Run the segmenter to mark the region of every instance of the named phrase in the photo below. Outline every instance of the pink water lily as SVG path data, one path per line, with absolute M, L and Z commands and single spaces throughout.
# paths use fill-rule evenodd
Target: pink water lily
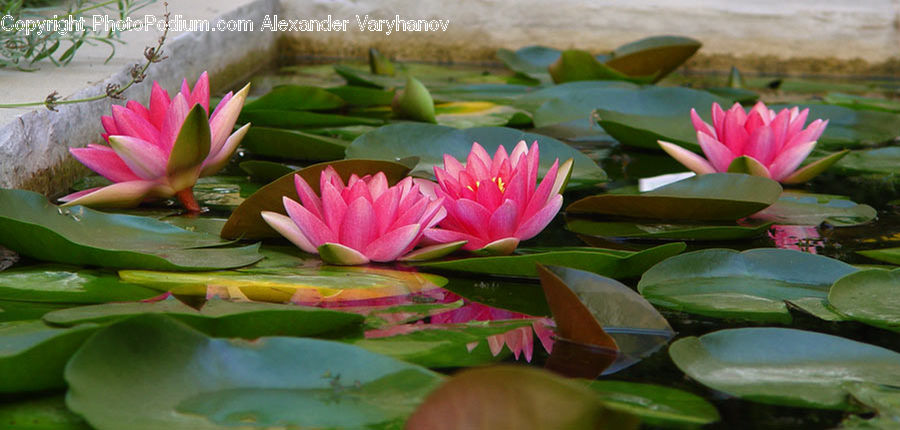
M 180 92 L 172 97 L 154 81 L 148 108 L 133 99 L 124 106 L 112 105 L 112 115 L 100 118 L 107 133 L 102 135 L 109 145 L 90 144 L 84 148 L 71 148 L 70 153 L 83 164 L 114 183 L 108 186 L 76 192 L 59 199 L 67 205 L 76 205 L 124 207 L 134 206 L 148 199 L 177 197 L 186 209 L 197 212 L 200 208 L 193 196 L 192 188 L 199 177 L 212 175 L 224 167 L 246 133 L 250 123 L 232 132 L 249 90 L 249 84 L 236 93 L 227 93 L 209 116 L 209 78 L 205 71 L 197 81 L 192 91 L 185 79 Z
M 673 143 L 658 141 L 659 145 L 670 155 L 697 174 L 705 174 L 719 172 L 735 172 L 767 177 L 786 184 L 805 182 L 823 171 L 846 155 L 846 151 L 833 154 L 798 170 L 799 166 L 811 152 L 828 124 L 828 120 L 817 119 L 804 128 L 810 109 L 801 110 L 797 107 L 783 109 L 777 113 L 760 101 L 747 113 L 741 105 L 736 103 L 726 112 L 715 102 L 712 107 L 712 126 L 702 120 L 694 109 L 691 110 L 691 119 L 697 134 L 697 139 L 706 159 Z
M 387 262 L 403 258 L 412 258 L 409 254 L 422 238 L 423 232 L 443 219 L 446 212 L 442 207 L 441 199 L 434 199 L 423 193 L 419 186 L 410 176 L 390 187 L 383 172 L 361 178 L 354 174 L 349 179 L 346 185 L 334 169 L 329 165 L 320 175 L 320 195 L 316 194 L 308 183 L 298 175 L 294 175 L 296 190 L 302 204 L 287 197 L 282 198 L 287 215 L 262 210 L 261 215 L 269 225 L 304 251 L 319 254 L 324 261 L 335 264 L 364 264 L 371 261 Z M 463 243 L 455 243 L 429 249 L 423 252 L 451 252 Z
M 444 154 L 444 168 L 435 166 L 434 170 L 439 186 L 435 190 L 436 195 L 442 198 L 447 215 L 437 228 L 426 230 L 426 238 L 435 242 L 468 241 L 463 248 L 485 254 L 509 254 L 517 247 L 520 241 L 532 238 L 544 229 L 560 210 L 563 200 L 561 192 L 571 172 L 573 161 L 568 160 L 560 166 L 557 158 L 539 185 L 537 181 L 539 162 L 539 146 L 535 141 L 530 149 L 524 141 L 520 141 L 510 155 L 501 144 L 492 158 L 480 144 L 474 142 L 464 167 L 454 157 Z

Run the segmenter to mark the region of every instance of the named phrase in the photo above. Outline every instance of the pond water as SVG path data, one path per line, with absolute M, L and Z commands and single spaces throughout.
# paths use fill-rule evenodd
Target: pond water
M 496 359 L 482 346 L 469 356 L 429 350 L 424 344 L 441 338 L 411 338 L 394 353 L 449 374 L 462 367 L 496 361 L 523 363 L 529 355 L 531 366 L 542 367 L 554 360 L 541 342 L 551 343 L 552 315 L 537 277 L 493 277 L 490 272 L 468 273 L 398 263 L 335 271 L 321 267 L 317 257 L 291 249 L 287 241 L 269 238 L 262 243 L 267 260 L 239 271 L 201 273 L 197 279 L 176 273 L 100 270 L 98 274 L 147 288 L 132 299 L 145 299 L 171 289 L 177 298 L 195 307 L 215 298 L 284 302 L 350 311 L 367 317 L 364 340 L 446 329 L 445 325 L 481 321 L 527 320 L 512 326 L 490 323 L 460 329 L 465 340 L 491 338 L 514 348 L 518 359 L 507 350 Z M 233 162 L 217 175 L 200 180 L 194 191 L 205 212 L 199 216 L 182 215 L 174 200 L 117 212 L 156 218 L 194 232 L 217 234 L 233 211 L 268 182 L 293 169 L 337 158 L 329 155 L 385 123 L 396 123 L 388 104 L 399 78 L 366 74 L 364 65 L 345 62 L 351 68 L 336 72 L 333 59 L 284 59 L 280 66 L 253 77 L 251 99 L 268 94 L 279 85 L 326 87 L 371 83 L 367 88 L 334 93 L 354 102 L 340 108 L 311 110 L 323 116 L 253 116 L 253 123 L 269 129 L 303 130 L 298 142 L 272 148 L 265 145 L 279 138 L 265 135 L 249 136 Z M 519 102 L 550 86 L 539 77 L 520 76 L 497 66 L 405 64 L 425 85 L 436 100 L 439 125 L 513 126 L 559 139 L 586 155 L 604 170 L 609 180 L 577 185 L 566 192 L 564 205 L 600 193 L 617 193 L 638 185 L 640 179 L 684 171 L 684 167 L 660 151 L 624 144 L 602 130 L 576 93 L 535 98 L 530 105 Z M 859 221 L 858 214 L 830 213 L 821 208 L 781 209 L 773 224 L 755 236 L 741 239 L 686 240 L 686 252 L 722 247 L 740 251 L 761 248 L 793 249 L 836 259 L 853 265 L 886 266 L 857 252 L 900 246 L 900 218 L 895 205 L 900 195 L 894 173 L 881 170 L 855 175 L 850 167 L 838 167 L 792 190 L 807 196 L 834 195 L 824 201 L 845 200 L 877 210 L 877 219 Z M 713 404 L 722 418 L 706 427 L 720 429 L 833 429 L 851 414 L 845 411 L 771 405 L 724 394 L 689 377 L 673 361 L 662 344 L 654 352 L 600 379 L 656 384 L 693 393 Z M 846 107 L 845 95 L 866 97 L 866 103 L 884 99 L 886 105 L 872 111 L 886 114 L 900 112 L 896 105 L 900 82 L 888 79 L 847 80 L 756 76 L 744 78 L 740 93 L 719 92 L 726 98 L 746 100 L 748 94 L 768 103 L 834 102 Z M 900 346 L 895 332 L 854 321 L 827 321 L 793 308 L 788 321 L 714 316 L 656 306 L 679 339 L 740 327 L 787 327 L 833 335 L 898 351 Z M 534 249 L 558 249 L 590 246 L 634 252 L 677 241 L 643 237 L 624 238 L 578 230 L 562 212 L 540 235 L 521 246 Z M 49 311 L 114 300 L 97 299 L 73 302 L 27 294 L 0 296 L 0 321 L 35 320 Z M 889 141 L 872 142 L 864 127 L 880 118 L 835 119 L 831 122 L 847 134 L 831 136 L 827 149 L 891 146 Z M 726 76 L 676 73 L 656 84 L 661 87 L 728 88 Z M 34 259 L 1 254 L 0 265 L 13 273 L 44 264 Z M 635 289 L 649 266 L 617 279 Z M 88 177 L 78 183 L 76 191 L 105 183 L 102 177 Z M 582 90 L 591 93 L 616 95 L 615 90 L 600 87 Z M 13 406 L 26 396 L 7 393 L 5 403 Z M 53 385 L 35 397 L 55 396 L 61 391 Z M 649 428 L 671 428 L 673 422 L 650 423 Z M 373 344 L 368 347 L 385 353 L 393 346 Z M 9 281 L 0 274 L 0 286 L 9 289 Z M 599 107 L 616 105 L 616 100 L 604 100 Z M 274 111 L 287 112 L 293 108 L 281 105 Z M 645 223 L 662 230 L 659 220 Z M 418 356 L 411 344 L 427 352 Z M 801 266 L 799 272 L 818 268 Z M 516 145 L 512 142 L 483 142 Z

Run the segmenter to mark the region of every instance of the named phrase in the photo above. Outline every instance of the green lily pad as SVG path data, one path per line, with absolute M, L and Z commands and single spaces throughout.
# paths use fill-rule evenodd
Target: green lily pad
M 548 283 L 555 281 L 562 282 L 590 313 L 606 334 L 613 339 L 618 353 L 614 363 L 604 370 L 605 374 L 613 373 L 630 366 L 653 353 L 666 344 L 675 334 L 665 318 L 646 300 L 630 288 L 612 279 L 589 272 L 560 266 L 546 266 L 546 272 L 542 272 L 542 282 L 557 324 L 559 336 L 584 343 L 582 339 L 571 339 L 564 329 L 567 320 L 577 313 L 570 306 L 568 310 L 553 304 L 564 304 L 555 296 L 551 296 L 552 290 L 548 290 Z M 570 323 L 583 327 L 587 324 L 572 321 Z
M 511 70 L 544 82 L 551 82 L 548 67 L 559 59 L 561 55 L 561 51 L 557 49 L 540 46 L 529 46 L 513 51 L 502 48 L 497 51 L 496 56 Z
M 585 91 L 594 91 L 617 88 L 620 89 L 636 89 L 641 87 L 630 82 L 620 81 L 576 81 L 574 82 L 564 83 L 535 89 L 515 99 L 512 103 L 515 106 L 533 112 L 546 102 L 555 99 L 566 99 L 574 97 L 578 94 Z
M 831 288 L 828 297 L 828 302 L 839 312 L 854 320 L 895 331 L 900 331 L 900 302 L 896 293 L 900 285 L 900 269 L 891 270 L 869 269 L 849 274 L 837 280 Z
M 377 119 L 318 112 L 272 109 L 258 109 L 260 110 L 242 111 L 239 121 L 252 123 L 254 127 L 261 126 L 266 127 L 292 129 L 301 129 L 307 127 L 330 127 L 354 125 L 370 125 L 377 126 L 383 124 L 383 120 Z
M 455 157 L 459 160 L 465 160 L 470 151 L 473 142 L 478 142 L 492 155 L 502 143 L 508 152 L 512 150 L 519 141 L 523 140 L 530 144 L 536 140 L 540 148 L 540 175 L 544 175 L 558 157 L 560 164 L 570 158 L 575 160 L 569 184 L 590 184 L 606 179 L 605 173 L 589 158 L 570 146 L 555 139 L 514 129 L 501 127 L 481 127 L 461 130 L 446 126 L 415 123 L 403 123 L 385 126 L 357 138 L 348 148 L 346 154 L 347 158 L 400 159 L 416 155 L 420 160 L 414 171 L 432 175 L 434 165 L 442 165 L 444 153 Z
M 515 279 L 515 278 L 499 280 L 486 279 L 482 277 L 456 277 L 448 275 L 448 283 L 444 288 L 469 300 L 483 304 L 491 307 L 508 310 L 534 316 L 551 316 L 551 312 L 547 304 L 541 285 L 526 279 Z
M 316 259 L 310 267 L 279 267 L 253 268 L 237 271 L 226 271 L 190 273 L 143 271 L 119 271 L 120 277 L 125 281 L 181 295 L 207 296 L 212 293 L 227 298 L 248 298 L 252 300 L 281 303 L 317 304 L 324 302 L 342 302 L 400 296 L 432 290 L 447 283 L 446 279 L 436 275 L 371 267 L 340 267 L 318 266 L 322 263 Z
M 258 245 L 228 248 L 214 248 L 229 243 L 213 235 L 190 232 L 150 218 L 125 215 L 107 214 L 80 206 L 63 208 L 50 204 L 41 194 L 20 190 L 0 190 L 0 244 L 19 253 L 42 261 L 119 268 L 139 268 L 161 270 L 209 270 L 245 266 L 260 260 Z
M 532 320 L 523 319 L 506 321 L 480 321 L 457 324 L 430 324 L 408 325 L 409 332 L 386 337 L 370 338 L 355 340 L 351 343 L 364 349 L 428 368 L 449 368 L 479 366 L 501 360 L 509 356 L 509 350 L 495 356 L 491 353 L 486 337 L 501 335 L 521 327 L 531 327 Z M 477 344 L 470 351 L 468 347 L 472 344 Z
M 134 302 L 110 303 L 64 309 L 48 313 L 43 316 L 43 322 L 59 326 L 71 326 L 89 323 L 98 323 L 103 324 L 143 314 L 165 314 L 179 320 L 208 335 L 216 337 L 237 337 L 253 339 L 263 336 L 327 337 L 331 334 L 357 326 L 365 319 L 360 315 L 319 308 L 269 303 L 237 302 L 215 299 L 209 300 L 199 311 L 171 297 L 165 300 L 153 302 Z
M 239 163 L 239 167 L 249 175 L 251 179 L 258 182 L 267 183 L 271 182 L 287 174 L 300 169 L 299 167 L 275 162 L 260 160 L 250 160 Z
M 897 265 L 900 265 L 900 247 L 896 248 L 874 249 L 873 250 L 857 251 L 857 253 L 873 259 Z
M 843 276 L 856 271 L 854 267 L 835 259 L 798 251 L 770 248 L 761 248 L 741 252 L 725 249 L 710 249 L 692 252 L 673 257 L 653 267 L 644 274 L 638 285 L 638 291 L 651 302 L 658 306 L 707 316 L 743 318 L 755 321 L 772 322 L 791 322 L 791 316 L 785 300 L 801 307 L 806 299 L 824 303 L 832 283 Z
M 500 105 L 483 101 L 474 101 L 470 102 L 461 102 L 443 103 L 435 106 L 437 124 L 463 129 L 476 127 L 493 126 L 525 127 L 532 123 L 531 117 L 529 113 L 507 105 Z
M 427 397 L 425 401 L 410 418 L 407 428 L 444 430 L 457 429 L 570 429 L 574 430 L 601 429 L 636 430 L 641 422 L 633 415 L 607 406 L 588 388 L 579 382 L 561 377 L 545 370 L 525 367 L 496 366 L 472 369 L 457 374 Z
M 343 140 L 299 131 L 258 126 L 254 124 L 241 142 L 241 146 L 255 155 L 280 159 L 311 161 L 329 161 L 343 158 L 348 142 Z
M 352 106 L 360 107 L 379 106 L 385 106 L 390 105 L 396 92 L 379 89 L 359 86 L 339 86 L 325 89 L 329 92 L 341 98 L 347 103 Z
M 895 113 L 900 113 L 900 102 L 883 98 L 871 97 L 834 92 L 830 92 L 822 98 L 825 103 L 837 105 L 855 109 L 860 109 L 871 110 Z
M 562 52 L 557 60 L 549 66 L 548 70 L 553 82 L 557 84 L 576 81 L 601 80 L 621 80 L 638 83 L 648 83 L 658 80 L 656 75 L 629 76 L 605 64 L 589 53 L 581 50 L 570 49 Z
M 94 270 L 79 269 L 71 266 L 49 265 L 32 265 L 27 267 L 14 268 L 0 272 L 0 300 L 59 303 L 102 303 L 114 301 L 143 300 L 158 295 L 158 291 L 120 281 L 117 274 Z
M 54 395 L 52 396 L 33 398 L 0 404 L 0 427 L 21 430 L 92 430 L 82 418 L 68 410 L 65 406 L 64 395 Z
M 700 337 L 688 337 L 677 340 L 669 349 L 669 354 L 677 366 L 689 376 L 706 386 L 746 400 L 777 405 L 831 409 L 857 409 L 842 384 L 855 381 L 897 386 L 900 382 L 900 354 L 883 348 L 821 333 L 782 328 L 740 328 L 717 331 Z
M 246 103 L 241 112 L 247 112 L 257 110 L 283 110 L 292 111 L 325 110 L 337 109 L 345 105 L 344 100 L 338 95 L 319 87 L 295 85 L 279 85 L 264 95 Z
M 251 342 L 210 338 L 170 318 L 158 315 L 146 315 L 126 320 L 100 330 L 82 346 L 68 364 L 64 375 L 69 385 L 67 405 L 98 430 L 179 428 L 200 430 L 211 429 L 228 429 L 247 424 L 266 427 L 347 428 L 400 425 L 428 393 L 439 385 L 443 377 L 428 370 L 346 344 L 306 338 L 270 337 Z
M 629 43 L 616 48 L 610 55 L 606 65 L 620 72 L 630 76 L 655 76 L 654 82 L 658 81 L 668 75 L 695 54 L 702 45 L 699 41 L 688 37 L 672 36 L 654 36 Z
M 70 357 L 98 327 L 92 324 L 71 328 L 58 328 L 50 327 L 39 321 L 17 321 L 0 323 L 0 387 L 0 393 L 15 393 L 31 391 L 39 391 L 64 387 L 63 370 Z
M 506 84 L 462 84 L 435 88 L 430 91 L 437 101 L 442 102 L 477 101 L 484 101 L 499 104 L 511 104 L 524 95 L 534 91 L 534 87 L 528 85 Z
M 39 319 L 45 314 L 52 311 L 67 308 L 73 306 L 73 304 L 63 303 L 16 301 L 0 300 L 0 322 L 31 320 Z
M 715 407 L 701 397 L 685 391 L 658 385 L 619 381 L 602 380 L 595 380 L 588 383 L 588 387 L 594 390 L 608 408 L 637 415 L 645 423 L 649 425 L 670 428 L 693 428 L 719 421 L 720 417 Z
M 281 237 L 278 233 L 266 224 L 260 215 L 263 210 L 286 214 L 282 198 L 286 196 L 295 200 L 299 201 L 294 183 L 294 172 L 299 175 L 310 184 L 313 190 L 318 193 L 320 174 L 330 164 L 345 182 L 354 173 L 360 176 L 384 172 L 389 182 L 394 183 L 403 178 L 409 171 L 409 167 L 395 162 L 375 160 L 342 160 L 334 162 L 319 163 L 285 175 L 263 187 L 249 197 L 237 208 L 233 211 L 226 224 L 221 231 L 221 236 L 225 238 L 233 238 L 254 239 L 270 237 Z
M 778 183 L 770 179 L 740 174 L 718 173 L 692 177 L 640 194 L 604 194 L 587 197 L 570 204 L 566 209 L 566 213 L 631 217 L 635 218 L 702 221 L 735 220 L 759 211 L 773 204 L 781 196 L 782 188 Z
M 753 215 L 753 219 L 769 221 L 782 225 L 819 225 L 823 222 L 836 227 L 846 227 L 864 224 L 873 221 L 877 216 L 877 211 L 869 205 L 859 204 L 838 196 L 790 192 L 785 192 L 774 204 Z
M 852 151 L 835 165 L 835 169 L 846 174 L 862 174 L 875 173 L 889 175 L 900 174 L 900 147 L 892 146 L 882 148 L 857 151 Z
M 519 248 L 518 255 L 465 258 L 451 260 L 417 263 L 417 266 L 436 269 L 504 276 L 538 277 L 535 263 L 547 265 L 562 265 L 592 272 L 614 278 L 625 278 L 638 276 L 658 262 L 682 252 L 685 248 L 684 243 L 673 243 L 659 246 L 638 252 L 586 247 L 576 247 L 556 250 L 542 249 L 531 251 Z
M 761 222 L 737 224 L 716 223 L 688 224 L 656 223 L 652 221 L 599 221 L 576 217 L 566 217 L 566 229 L 575 233 L 597 237 L 604 237 L 638 239 L 649 239 L 709 241 L 748 239 L 764 235 L 774 222 Z

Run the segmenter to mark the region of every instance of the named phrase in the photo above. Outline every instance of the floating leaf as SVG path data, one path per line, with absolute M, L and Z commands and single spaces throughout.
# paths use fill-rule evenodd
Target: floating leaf
M 114 301 L 143 300 L 158 295 L 158 291 L 120 281 L 116 274 L 93 270 L 80 269 L 71 266 L 49 265 L 33 265 L 0 272 L 0 299 L 35 302 L 66 303 L 102 303 Z
M 895 331 L 900 331 L 900 301 L 896 293 L 900 285 L 900 269 L 891 270 L 869 269 L 849 274 L 836 281 L 828 294 L 828 303 L 841 313 L 854 320 Z
M 48 312 L 60 309 L 71 307 L 73 304 L 41 302 L 15 301 L 0 300 L 0 322 L 31 320 L 39 319 Z
M 893 100 L 877 97 L 870 97 L 848 94 L 837 92 L 830 92 L 823 97 L 824 103 L 832 104 L 854 109 L 862 109 L 896 113 L 900 113 L 900 102 Z
M 259 110 L 243 111 L 240 117 L 241 122 L 250 122 L 255 127 L 260 126 L 278 128 L 295 129 L 307 127 L 332 127 L 354 125 L 370 125 L 377 126 L 383 124 L 382 120 L 378 119 L 317 112 L 270 109 L 257 109 Z
M 242 113 L 258 110 L 273 110 L 296 111 L 319 110 L 329 110 L 343 107 L 345 103 L 338 95 L 319 87 L 294 85 L 278 85 L 264 95 L 252 101 L 247 102 L 242 109 Z
M 568 267 L 589 271 L 613 278 L 625 278 L 638 276 L 654 264 L 683 251 L 686 245 L 680 243 L 673 243 L 659 246 L 638 252 L 634 252 L 586 247 L 578 247 L 559 249 L 540 249 L 532 251 L 520 248 L 517 255 L 467 258 L 440 261 L 417 263 L 416 266 L 462 272 L 480 273 L 498 276 L 517 276 L 538 277 L 536 264 L 551 265 L 564 265 Z
M 389 91 L 373 88 L 357 86 L 339 86 L 325 89 L 327 91 L 340 97 L 352 106 L 362 107 L 377 106 L 385 106 L 390 105 L 395 95 L 395 91 Z
M 570 184 L 583 184 L 594 183 L 605 179 L 605 173 L 589 158 L 570 146 L 555 139 L 514 129 L 501 127 L 480 127 L 463 130 L 437 125 L 414 123 L 401 123 L 382 127 L 355 139 L 346 152 L 347 158 L 399 159 L 412 156 L 421 157 L 415 171 L 433 175 L 433 166 L 442 165 L 444 154 L 448 154 L 460 160 L 465 160 L 474 142 L 481 144 L 489 153 L 494 153 L 500 144 L 510 150 L 522 139 L 530 144 L 536 140 L 540 147 L 540 176 L 545 173 L 557 158 L 561 163 L 570 158 L 574 160 Z
M 260 215 L 262 210 L 286 214 L 283 204 L 283 196 L 299 201 L 294 183 L 293 173 L 299 174 L 315 191 L 319 190 L 319 181 L 321 172 L 328 166 L 332 166 L 344 181 L 348 180 L 351 174 L 362 176 L 383 171 L 391 183 L 397 182 L 409 172 L 409 168 L 402 164 L 388 161 L 372 160 L 343 160 L 335 162 L 322 163 L 309 166 L 296 172 L 285 175 L 265 186 L 245 200 L 231 215 L 220 233 L 223 238 L 233 238 L 254 239 L 281 236 L 265 223 Z
M 429 395 L 408 421 L 407 429 L 462 429 L 483 430 L 504 428 L 517 429 L 637 429 L 640 421 L 630 414 L 606 407 L 591 390 L 578 382 L 560 377 L 544 370 L 524 367 L 504 366 L 470 369 L 459 373 Z
M 69 385 L 67 405 L 98 430 L 179 428 L 200 430 L 233 428 L 242 425 L 318 428 L 358 428 L 372 426 L 400 425 L 424 397 L 442 381 L 443 377 L 428 370 L 342 343 L 305 338 L 265 337 L 251 343 L 238 340 L 212 339 L 172 319 L 158 315 L 146 315 L 124 321 L 98 331 L 69 362 L 64 375 Z
M 654 36 L 626 44 L 617 48 L 611 53 L 606 65 L 626 75 L 633 76 L 655 76 L 654 82 L 658 81 L 673 71 L 695 54 L 702 45 L 699 41 L 688 37 L 672 36 Z
M 254 124 L 241 142 L 242 147 L 248 150 L 254 155 L 282 159 L 312 161 L 329 161 L 343 158 L 348 142 L 343 140 L 299 131 L 258 126 Z
M 258 245 L 230 248 L 209 248 L 230 243 L 212 235 L 190 232 L 150 218 L 126 215 L 108 214 L 80 206 L 61 208 L 51 204 L 41 194 L 20 190 L 0 190 L 0 244 L 27 256 L 44 261 L 118 268 L 141 268 L 161 270 L 209 270 L 245 266 L 263 258 L 257 253 Z
M 137 271 L 119 271 L 123 280 L 163 291 L 171 291 L 176 294 L 206 296 L 212 292 L 227 296 L 223 298 L 244 296 L 252 300 L 282 303 L 293 303 L 314 305 L 323 303 L 346 302 L 400 296 L 432 290 L 446 283 L 446 279 L 435 275 L 366 267 L 276 267 L 203 273 L 188 273 Z
M 436 119 L 438 124 L 464 129 L 476 127 L 491 126 L 515 126 L 523 127 L 531 124 L 531 116 L 526 112 L 510 106 L 481 101 L 461 102 L 443 103 L 436 106 Z
M 770 179 L 740 174 L 718 173 L 692 177 L 640 194 L 606 194 L 591 196 L 572 203 L 566 209 L 566 213 L 619 216 L 652 219 L 690 220 L 694 221 L 733 220 L 755 213 L 773 204 L 781 196 L 782 188 L 778 183 Z
M 548 67 L 560 59 L 561 51 L 556 49 L 540 46 L 529 46 L 513 51 L 501 48 L 497 51 L 496 55 L 509 69 L 527 76 L 547 82 L 551 81 L 548 71 Z
M 574 98 L 580 93 L 598 91 L 598 94 L 603 94 L 601 90 L 616 89 L 637 89 L 641 87 L 630 82 L 620 81 L 577 81 L 567 83 L 549 86 L 533 90 L 526 94 L 519 97 L 512 102 L 514 106 L 530 111 L 534 111 L 546 102 L 550 100 L 557 99 L 566 100 Z
M 606 406 L 611 409 L 629 413 L 638 416 L 646 425 L 663 427 L 692 428 L 719 421 L 720 417 L 715 407 L 701 397 L 685 391 L 658 385 L 608 380 L 593 380 L 587 386 L 595 391 Z
M 690 377 L 709 387 L 747 400 L 777 405 L 831 409 L 856 409 L 842 384 L 855 381 L 897 386 L 900 382 L 900 354 L 883 348 L 821 333 L 782 328 L 740 328 L 719 331 L 699 337 L 686 337 L 674 342 L 669 349 L 669 354 L 676 365 Z
M 371 72 L 377 75 L 393 76 L 395 72 L 394 67 L 391 61 L 377 50 L 374 48 L 370 48 L 368 53 L 369 55 L 369 63 Z
M 466 84 L 462 85 L 454 85 L 432 89 L 431 92 L 435 99 L 442 102 L 465 101 L 488 102 L 492 103 L 505 104 L 512 103 L 524 95 L 534 91 L 534 87 L 526 85 L 504 84 Z
M 764 235 L 773 224 L 772 222 L 762 222 L 735 224 L 718 223 L 690 224 L 655 223 L 651 221 L 598 221 L 576 217 L 566 217 L 566 229 L 575 233 L 597 237 L 625 238 L 634 239 L 650 239 L 710 241 L 748 239 Z
M 877 211 L 870 206 L 863 204 L 858 204 L 840 196 L 792 192 L 785 192 L 773 205 L 751 216 L 755 219 L 770 221 L 783 225 L 818 225 L 824 222 L 832 226 L 839 227 L 854 226 L 867 223 L 877 218 Z
M 647 83 L 657 80 L 655 76 L 630 77 L 600 62 L 593 56 L 585 51 L 570 49 L 562 52 L 559 58 L 552 64 L 548 68 L 549 73 L 555 84 L 577 81 L 604 80 L 622 80 L 640 83 Z
M 761 248 L 741 252 L 725 249 L 710 249 L 692 252 L 673 257 L 658 264 L 645 273 L 637 287 L 642 295 L 657 306 L 713 317 L 735 317 L 767 322 L 791 322 L 791 317 L 786 301 L 801 307 L 814 306 L 824 309 L 824 302 L 832 283 L 857 269 L 841 261 L 809 253 L 783 249 Z
M 631 289 L 615 280 L 592 273 L 560 266 L 540 266 L 542 285 L 557 325 L 557 332 L 561 338 L 580 343 L 601 346 L 618 350 L 616 361 L 603 373 L 613 373 L 632 365 L 654 352 L 667 343 L 675 334 L 663 316 L 646 300 Z
M 144 314 L 165 314 L 183 322 L 208 335 L 216 337 L 235 337 L 254 339 L 263 336 L 290 336 L 303 337 L 328 336 L 361 324 L 364 318 L 360 315 L 319 308 L 268 303 L 234 302 L 217 299 L 208 300 L 199 311 L 171 297 L 163 301 L 110 303 L 65 309 L 48 313 L 42 317 L 45 322 L 60 326 L 70 326 L 88 323 L 106 323 Z
M 0 387 L 0 393 L 15 393 L 31 391 L 39 391 L 64 387 L 63 369 L 71 356 L 84 340 L 96 330 L 97 326 L 92 324 L 71 328 L 59 328 L 49 327 L 40 321 L 15 321 L 0 323 Z
M 873 259 L 897 265 L 900 265 L 900 247 L 896 248 L 876 249 L 871 250 L 857 251 L 857 253 Z
M 247 173 L 252 180 L 264 183 L 269 183 L 285 175 L 300 169 L 299 167 L 269 161 L 259 160 L 249 160 L 240 163 L 239 167 Z
M 848 174 L 861 174 L 874 173 L 890 175 L 900 174 L 900 147 L 893 146 L 882 148 L 858 151 L 852 151 L 839 162 L 838 162 L 835 169 Z
M 32 398 L 0 404 L 0 427 L 21 430 L 92 430 L 83 419 L 66 408 L 63 395 L 55 395 L 53 396 Z

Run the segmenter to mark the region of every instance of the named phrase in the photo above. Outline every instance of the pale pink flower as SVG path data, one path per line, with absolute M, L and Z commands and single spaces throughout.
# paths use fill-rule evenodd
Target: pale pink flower
M 520 141 L 510 155 L 501 144 L 492 158 L 479 143 L 474 142 L 464 167 L 454 157 L 444 154 L 444 169 L 435 166 L 434 171 L 439 187 L 435 187 L 435 194 L 442 198 L 447 215 L 437 228 L 426 230 L 426 238 L 435 242 L 467 241 L 465 249 L 487 254 L 509 254 L 517 247 L 520 241 L 530 239 L 542 231 L 561 209 L 563 198 L 561 193 L 570 175 L 573 163 L 571 159 L 559 166 L 556 159 L 539 186 L 537 182 L 539 162 L 538 143 L 534 142 L 530 149 L 524 141 Z
M 691 110 L 691 119 L 697 134 L 697 139 L 706 159 L 673 143 L 659 141 L 660 147 L 689 169 L 699 174 L 731 171 L 767 177 L 783 183 L 799 183 L 807 181 L 840 159 L 847 152 L 840 152 L 799 169 L 798 168 L 814 148 L 818 139 L 826 128 L 828 120 L 817 119 L 804 128 L 810 109 L 786 108 L 777 113 L 760 101 L 747 113 L 741 105 L 736 103 L 726 112 L 715 102 L 712 107 L 712 126 L 702 120 L 694 109 Z
M 177 197 L 186 209 L 197 212 L 199 208 L 193 196 L 192 188 L 198 178 L 214 174 L 224 167 L 249 128 L 248 124 L 233 132 L 233 128 L 249 91 L 249 84 L 235 94 L 227 93 L 210 116 L 209 113 L 209 77 L 204 71 L 192 90 L 184 79 L 180 93 L 172 97 L 154 81 L 148 108 L 131 99 L 125 106 L 112 105 L 112 115 L 100 118 L 107 133 L 102 135 L 110 146 L 91 144 L 84 148 L 71 148 L 70 153 L 82 163 L 115 184 L 77 192 L 59 199 L 67 205 L 110 206 L 124 207 L 134 206 L 147 199 Z

